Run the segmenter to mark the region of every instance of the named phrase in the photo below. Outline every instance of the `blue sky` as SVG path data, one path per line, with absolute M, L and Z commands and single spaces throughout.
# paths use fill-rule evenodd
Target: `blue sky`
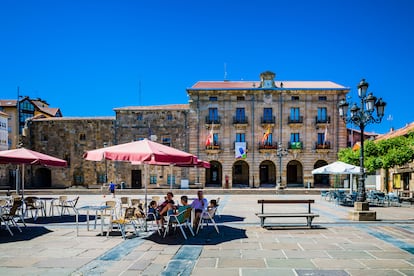
M 121 1 L 53 0 L 24 1 L 2 0 L 0 4 L 0 99 L 17 99 L 17 86 L 22 94 L 47 100 L 51 107 L 60 107 L 64 116 L 114 116 L 114 108 L 127 106 L 187 103 L 186 89 L 200 80 L 223 80 L 225 63 L 228 80 L 258 80 L 261 72 L 268 70 L 275 72 L 277 80 L 329 80 L 351 88 L 351 101 L 357 101 L 356 86 L 362 77 L 370 83 L 369 90 L 387 102 L 386 113 L 383 123 L 370 125 L 366 130 L 386 133 L 390 127 L 399 128 L 414 120 L 412 83 L 414 59 L 414 0 L 304 0 L 280 1 L 276 0 L 236 1 L 213 0 L 205 1 L 163 1 L 125 0 Z

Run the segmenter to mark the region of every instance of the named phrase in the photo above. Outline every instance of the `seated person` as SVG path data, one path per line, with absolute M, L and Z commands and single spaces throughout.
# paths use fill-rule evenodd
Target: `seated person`
M 210 200 L 210 202 L 208 207 L 209 211 L 211 208 L 217 208 L 218 207 L 217 200 L 214 199 Z
M 159 213 L 162 225 L 163 225 L 165 221 L 164 216 L 166 216 L 174 213 L 175 203 L 173 199 L 173 194 L 172 192 L 168 192 L 165 201 L 157 207 L 157 209 Z
M 153 200 L 154 201 L 151 201 L 148 208 L 147 221 L 151 221 L 156 220 L 158 224 L 159 219 L 160 221 L 160 216 L 157 209 L 157 202 Z
M 195 209 L 195 221 L 193 222 L 194 228 L 195 229 L 197 229 L 200 219 L 201 213 L 205 210 L 207 210 L 208 204 L 208 202 L 206 198 L 204 198 L 203 191 L 202 192 L 201 190 L 197 192 L 197 199 L 194 200 L 191 205 L 191 208 Z
M 192 207 L 189 205 L 188 204 L 188 197 L 184 195 L 182 196 L 181 197 L 181 206 L 180 204 L 177 208 L 177 213 L 180 213 L 185 210 Z
M 176 208 L 177 220 L 180 221 L 181 221 L 184 215 L 183 211 L 184 211 L 192 206 L 188 205 L 188 197 L 184 195 L 182 196 L 181 197 L 181 205 L 177 206 Z

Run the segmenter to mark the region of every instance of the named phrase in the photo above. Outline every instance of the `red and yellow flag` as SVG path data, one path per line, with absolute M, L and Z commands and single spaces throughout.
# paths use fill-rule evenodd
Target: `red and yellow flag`
M 268 136 L 270 135 L 270 126 L 268 126 L 268 128 L 264 134 L 262 138 L 262 144 L 266 144 L 264 143 L 268 140 Z

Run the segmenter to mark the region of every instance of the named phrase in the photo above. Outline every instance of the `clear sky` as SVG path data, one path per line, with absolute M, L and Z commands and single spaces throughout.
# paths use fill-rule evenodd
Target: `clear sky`
M 259 80 L 260 73 L 267 70 L 275 72 L 277 80 L 329 80 L 351 88 L 351 101 L 358 101 L 356 86 L 362 77 L 370 83 L 369 90 L 387 102 L 383 123 L 370 125 L 366 130 L 386 133 L 390 127 L 399 128 L 414 121 L 413 95 L 414 63 L 414 1 L 410 0 L 238 0 L 227 1 L 223 0 L 196 1 L 192 0 L 171 1 L 143 0 L 100 1 L 77 0 L 0 0 L 0 99 L 17 99 L 17 86 L 21 95 L 44 99 L 53 107 L 60 107 L 64 116 L 114 116 L 114 108 L 128 106 L 188 103 L 186 89 L 201 80 L 224 80 L 225 66 L 228 80 Z

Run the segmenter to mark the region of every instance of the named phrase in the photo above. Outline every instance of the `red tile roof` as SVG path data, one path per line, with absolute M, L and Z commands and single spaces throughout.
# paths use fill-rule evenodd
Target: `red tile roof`
M 189 104 L 171 104 L 169 105 L 165 105 L 145 106 L 130 106 L 118 108 L 114 108 L 115 111 L 124 110 L 185 110 L 189 109 Z
M 383 140 L 396 137 L 407 135 L 410 132 L 414 132 L 414 122 L 408 124 L 404 127 L 396 130 L 392 130 L 389 132 L 385 134 L 379 136 L 375 139 L 376 141 Z
M 99 116 L 95 117 L 57 117 L 39 118 L 33 118 L 33 120 L 38 121 L 65 121 L 84 120 L 115 120 L 115 116 Z
M 246 89 L 259 88 L 261 82 L 255 81 L 199 81 L 189 89 Z M 350 89 L 348 88 L 330 81 L 275 81 L 277 87 L 281 88 L 281 83 L 283 83 L 283 88 L 290 89 Z
M 0 106 L 5 107 L 12 107 L 12 106 L 16 107 L 17 105 L 17 100 L 9 100 L 5 99 L 7 100 L 0 100 Z

